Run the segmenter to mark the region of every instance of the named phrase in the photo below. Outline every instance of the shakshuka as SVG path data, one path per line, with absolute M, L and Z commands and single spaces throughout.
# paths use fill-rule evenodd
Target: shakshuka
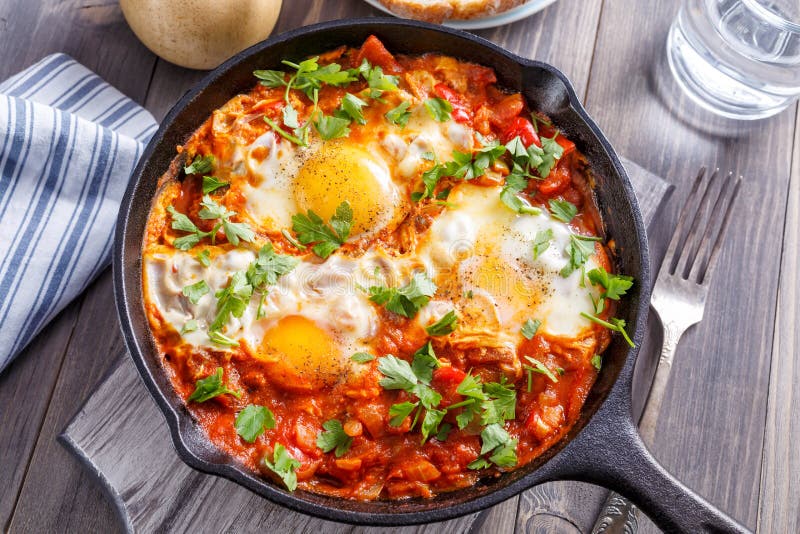
M 342 47 L 301 61 L 283 61 L 283 69 L 254 71 L 254 88 L 216 109 L 183 146 L 162 181 L 150 214 L 142 254 L 146 313 L 166 374 L 214 446 L 285 487 L 360 500 L 430 497 L 524 466 L 557 442 L 576 420 L 602 365 L 602 353 L 616 334 L 631 342 L 614 308 L 635 281 L 613 269 L 613 242 L 607 241 L 592 192 L 592 175 L 584 157 L 546 116 L 529 108 L 522 95 L 498 88 L 493 69 L 441 55 L 395 56 L 373 35 L 359 48 Z

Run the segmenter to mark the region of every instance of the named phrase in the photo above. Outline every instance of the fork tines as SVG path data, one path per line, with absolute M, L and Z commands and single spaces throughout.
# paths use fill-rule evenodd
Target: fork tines
M 708 178 L 705 166 L 699 171 L 685 204 L 680 214 L 677 227 L 671 240 L 663 262 L 660 276 L 666 268 L 668 274 L 692 280 L 699 284 L 705 284 L 713 271 L 724 234 L 729 223 L 733 207 L 741 185 L 741 177 L 734 178 L 732 172 L 721 178 L 718 167 Z M 688 224 L 688 231 L 683 230 Z

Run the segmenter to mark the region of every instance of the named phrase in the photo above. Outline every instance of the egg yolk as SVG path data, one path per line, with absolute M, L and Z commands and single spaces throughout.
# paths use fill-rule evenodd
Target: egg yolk
M 327 221 L 334 214 L 337 207 L 346 200 L 353 210 L 353 222 L 350 235 L 356 235 L 384 227 L 393 219 L 399 204 L 399 195 L 385 164 L 360 148 L 341 143 L 329 143 L 304 164 L 295 179 L 294 194 L 298 206 L 303 210 L 311 210 Z
M 259 350 L 257 357 L 274 365 L 270 378 L 291 389 L 310 389 L 337 381 L 341 371 L 341 352 L 332 337 L 311 320 L 303 316 L 291 315 L 279 320 L 277 324 L 266 332 Z

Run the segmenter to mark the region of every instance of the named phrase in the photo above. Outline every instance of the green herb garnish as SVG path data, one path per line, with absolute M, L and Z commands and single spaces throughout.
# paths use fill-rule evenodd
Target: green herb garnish
M 265 456 L 263 460 L 264 465 L 280 477 L 286 486 L 291 491 L 295 491 L 297 484 L 296 469 L 301 466 L 300 462 L 291 456 L 282 444 L 276 443 L 273 454 L 273 460 L 271 461 Z
M 325 259 L 334 251 L 344 244 L 350 233 L 352 223 L 353 213 L 349 204 L 346 200 L 338 206 L 328 225 L 324 224 L 322 218 L 309 209 L 307 214 L 297 214 L 292 217 L 293 229 L 302 245 L 314 244 L 312 250 L 318 256 Z
M 274 415 L 267 407 L 263 406 L 250 404 L 243 409 L 237 416 L 235 420 L 235 428 L 239 436 L 249 443 L 253 443 L 261 435 L 268 429 L 274 429 L 276 424 Z
M 318 447 L 327 453 L 333 450 L 337 458 L 345 454 L 352 444 L 353 438 L 347 435 L 344 431 L 343 426 L 339 420 L 332 419 L 323 423 L 324 431 L 318 434 L 316 443 Z
M 240 393 L 229 389 L 223 382 L 223 367 L 217 367 L 215 373 L 203 379 L 197 380 L 195 388 L 192 394 L 188 397 L 187 402 L 196 402 L 201 403 L 223 394 L 230 394 L 239 399 Z
M 414 318 L 420 309 L 427 304 L 437 289 L 435 284 L 424 273 L 416 272 L 412 277 L 408 284 L 399 288 L 390 288 L 382 286 L 373 286 L 369 287 L 370 300 L 384 306 L 387 310 L 409 318 Z

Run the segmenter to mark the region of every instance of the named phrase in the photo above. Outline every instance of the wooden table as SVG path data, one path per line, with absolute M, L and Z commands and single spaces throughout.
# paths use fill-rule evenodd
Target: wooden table
M 797 496 L 800 485 L 800 416 L 800 364 L 794 361 L 800 350 L 800 276 L 800 123 L 796 105 L 771 119 L 750 124 L 725 122 L 703 114 L 675 90 L 664 70 L 664 45 L 668 27 L 678 7 L 678 1 L 644 2 L 637 0 L 562 0 L 529 19 L 479 34 L 521 55 L 550 62 L 569 75 L 590 112 L 621 153 L 677 185 L 676 193 L 654 228 L 652 247 L 655 259 L 660 259 L 691 180 L 701 165 L 719 166 L 745 176 L 745 187 L 711 292 L 704 321 L 688 332 L 681 344 L 658 426 L 658 442 L 652 451 L 668 470 L 748 527 L 764 532 L 799 532 Z M 55 439 L 115 361 L 123 343 L 119 334 L 109 269 L 77 300 L 58 316 L 0 377 L 0 528 L 17 532 L 107 532 L 120 527 L 100 488 Z M 128 29 L 116 2 L 109 0 L 7 0 L 0 5 L 0 80 L 53 52 L 67 52 L 152 112 L 158 120 L 203 73 L 180 69 L 153 56 Z M 276 32 L 327 19 L 373 15 L 377 12 L 359 0 L 333 2 L 286 0 Z M 536 514 L 536 503 L 523 497 L 510 515 L 497 519 L 498 530 L 553 530 L 547 518 Z M 645 378 L 653 371 L 653 349 L 643 348 L 637 372 Z M 652 320 L 652 346 L 658 345 L 657 320 Z M 641 399 L 643 379 L 633 391 Z

